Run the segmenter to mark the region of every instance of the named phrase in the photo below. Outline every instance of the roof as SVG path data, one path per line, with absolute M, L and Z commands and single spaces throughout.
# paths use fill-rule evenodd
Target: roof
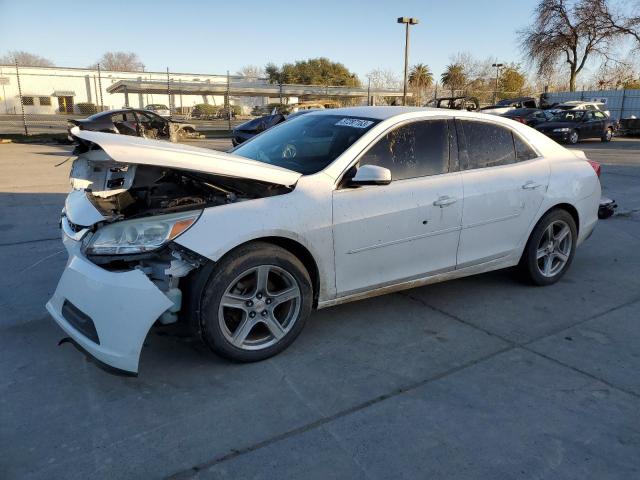
M 382 120 L 407 113 L 418 112 L 436 112 L 440 113 L 451 112 L 461 112 L 458 110 L 440 109 L 427 107 L 414 107 L 392 106 L 365 106 L 361 107 L 349 107 L 334 109 L 317 110 L 312 112 L 313 115 L 340 115 L 371 118 Z

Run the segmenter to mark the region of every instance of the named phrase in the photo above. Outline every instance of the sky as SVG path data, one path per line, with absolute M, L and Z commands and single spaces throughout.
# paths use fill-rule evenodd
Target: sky
M 404 26 L 395 23 L 398 16 L 417 17 L 421 23 L 411 28 L 410 64 L 426 63 L 438 78 L 454 53 L 468 52 L 478 59 L 493 57 L 504 63 L 523 61 L 517 40 L 517 30 L 530 23 L 537 0 L 449 0 L 429 1 L 376 0 L 370 1 L 299 0 L 185 1 L 145 0 L 73 1 L 0 0 L 0 56 L 11 50 L 23 50 L 46 57 L 59 66 L 84 67 L 97 61 L 104 51 L 123 50 L 137 53 L 149 71 L 163 71 L 168 67 L 175 72 L 202 73 L 234 73 L 244 65 L 264 65 L 270 61 L 277 64 L 322 56 L 341 62 L 363 80 L 371 69 L 391 69 L 401 77 L 404 58 Z

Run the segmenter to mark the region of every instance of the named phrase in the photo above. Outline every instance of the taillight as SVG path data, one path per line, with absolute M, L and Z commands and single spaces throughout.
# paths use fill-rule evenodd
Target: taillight
M 517 121 L 521 123 L 526 124 L 526 120 L 524 118 L 520 117 L 516 117 L 512 118 L 516 121 Z
M 595 172 L 598 177 L 600 177 L 601 173 L 601 164 L 598 162 L 591 160 L 587 160 L 587 162 L 591 165 Z

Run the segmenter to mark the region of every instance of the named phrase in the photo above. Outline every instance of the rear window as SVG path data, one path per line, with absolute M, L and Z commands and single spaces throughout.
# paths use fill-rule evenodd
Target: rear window
M 466 160 L 463 164 L 461 169 L 469 169 L 482 168 L 510 164 L 516 161 L 515 154 L 514 143 L 511 131 L 495 124 L 465 120 L 460 122 L 464 135 L 466 147 Z
M 231 152 L 235 154 L 269 164 L 289 169 L 305 175 L 316 173 L 322 170 L 330 164 L 357 140 L 380 121 L 376 119 L 338 115 L 327 115 L 315 113 L 310 113 L 284 122 L 270 129 L 242 144 Z

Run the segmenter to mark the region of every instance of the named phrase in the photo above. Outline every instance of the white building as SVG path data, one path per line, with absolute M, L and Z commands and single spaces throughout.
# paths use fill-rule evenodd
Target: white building
M 125 93 L 108 93 L 107 89 L 113 84 L 119 81 L 140 81 L 167 82 L 167 72 L 127 72 L 99 71 L 91 69 L 54 67 L 19 67 L 20 84 L 26 114 L 80 113 L 77 105 L 82 103 L 101 104 L 107 109 L 123 108 L 125 104 Z M 0 113 L 13 114 L 21 114 L 20 99 L 15 65 L 0 65 Z M 184 82 L 208 84 L 227 84 L 227 75 L 221 75 L 182 73 L 170 73 L 171 86 Z M 224 105 L 224 95 L 186 95 L 172 94 L 172 103 L 175 108 L 188 107 L 203 103 L 218 105 Z M 138 108 L 151 104 L 170 104 L 168 94 L 149 93 L 128 94 L 128 106 Z M 254 105 L 263 105 L 267 100 L 262 97 L 244 97 L 240 100 L 232 97 L 230 103 L 242 105 L 246 109 Z M 230 76 L 232 82 L 243 77 Z M 267 83 L 263 80 L 257 83 Z
M 162 104 L 183 112 L 198 104 L 223 105 L 229 91 L 230 104 L 242 106 L 243 113 L 249 113 L 252 107 L 281 102 L 291 104 L 297 103 L 299 99 L 313 100 L 326 99 L 346 99 L 363 103 L 375 104 L 375 96 L 400 97 L 403 93 L 396 90 L 370 89 L 358 87 L 315 85 L 279 85 L 269 84 L 266 79 L 251 79 L 239 76 L 185 73 L 150 72 L 127 72 L 101 71 L 85 68 L 43 67 L 20 67 L 18 77 L 15 65 L 0 65 L 0 114 L 21 114 L 20 95 L 21 90 L 25 114 L 60 114 L 83 113 L 79 107 L 83 104 L 101 105 L 107 110 L 125 107 L 142 108 L 151 104 Z

